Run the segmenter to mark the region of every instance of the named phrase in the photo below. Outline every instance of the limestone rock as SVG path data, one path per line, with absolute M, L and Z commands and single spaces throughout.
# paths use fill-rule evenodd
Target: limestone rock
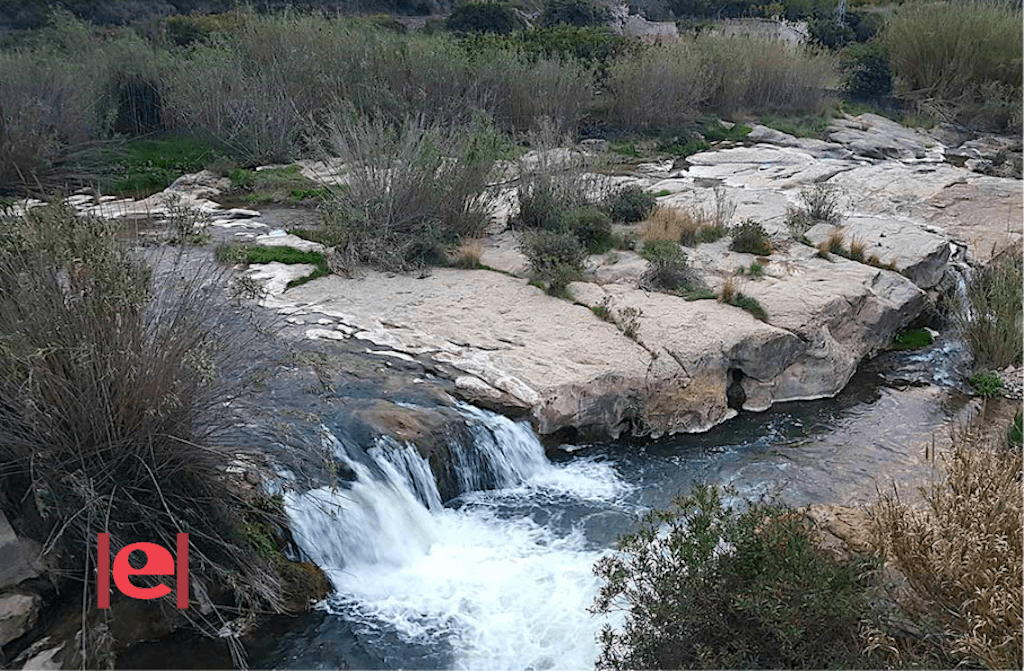
M 41 605 L 41 598 L 36 594 L 12 592 L 0 594 L 0 647 L 20 637 L 35 625 Z
M 286 246 L 305 252 L 323 252 L 325 248 L 322 244 L 314 242 L 304 239 L 292 234 L 286 234 L 282 231 L 277 233 L 273 232 L 265 235 L 257 235 L 253 242 L 258 245 L 266 247 Z
M 828 131 L 828 137 L 833 141 L 844 145 L 858 155 L 880 160 L 889 159 L 911 160 L 924 158 L 937 142 L 925 133 L 906 128 L 895 122 L 875 114 L 866 113 L 855 117 L 848 116 L 833 121 Z

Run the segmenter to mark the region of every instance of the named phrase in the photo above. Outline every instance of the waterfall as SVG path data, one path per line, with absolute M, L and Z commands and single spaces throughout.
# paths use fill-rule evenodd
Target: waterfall
M 531 427 L 488 412 L 461 405 L 472 439 L 471 444 L 451 444 L 450 449 L 462 493 L 457 509 L 444 506 L 428 464 L 414 447 L 383 438 L 365 452 L 366 460 L 323 428 L 324 449 L 357 475 L 348 489 L 324 487 L 300 493 L 285 493 L 285 506 L 295 538 L 305 555 L 325 570 L 336 591 L 322 607 L 356 625 L 374 649 L 404 648 L 388 653 L 400 659 L 420 656 L 428 666 L 460 668 L 592 668 L 598 652 L 597 635 L 604 621 L 587 612 L 598 588 L 591 568 L 603 551 L 589 545 L 582 528 L 599 500 L 606 510 L 629 491 L 610 464 L 579 459 L 565 466 L 551 464 Z M 556 525 L 534 522 L 554 497 L 575 515 L 571 523 Z

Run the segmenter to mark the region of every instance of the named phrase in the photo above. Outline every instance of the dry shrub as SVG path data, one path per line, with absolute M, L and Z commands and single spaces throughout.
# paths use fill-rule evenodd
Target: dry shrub
M 725 303 L 731 303 L 734 299 L 737 292 L 736 281 L 730 277 L 724 280 L 721 291 L 720 300 Z
M 52 573 L 82 584 L 84 603 L 95 602 L 92 565 L 98 532 L 110 532 L 113 553 L 134 542 L 157 542 L 173 548 L 176 532 L 190 532 L 192 608 L 180 612 L 207 635 L 215 636 L 229 618 L 282 608 L 282 588 L 276 571 L 239 533 L 250 519 L 246 493 L 229 472 L 240 450 L 220 445 L 235 421 L 223 408 L 244 390 L 245 363 L 253 344 L 226 301 L 223 279 L 213 271 L 192 271 L 170 259 L 149 265 L 115 241 L 114 228 L 105 220 L 78 217 L 70 207 L 60 202 L 31 210 L 24 219 L 4 218 L 0 250 L 0 430 L 0 506 L 24 536 L 41 541 L 57 565 Z M 231 602 L 230 611 L 216 604 Z
M 687 44 L 654 47 L 631 53 L 617 59 L 609 66 L 607 84 L 611 94 L 608 110 L 609 121 L 627 127 L 670 127 L 691 121 L 696 118 L 707 97 L 708 78 L 698 50 Z
M 668 207 L 658 207 L 643 225 L 642 239 L 646 241 L 665 240 L 691 246 L 695 243 L 698 232 L 703 224 L 702 219 L 693 215 L 692 211 Z
M 955 433 L 951 452 L 943 458 L 943 479 L 921 490 L 925 505 L 921 508 L 901 501 L 897 493 L 882 495 L 873 512 L 876 549 L 906 578 L 906 586 L 897 596 L 902 612 L 912 622 L 919 639 L 932 640 L 934 661 L 949 668 L 962 665 L 998 669 L 1021 668 L 1022 662 L 1022 527 L 1022 455 L 1020 450 L 985 444 L 975 428 L 962 428 Z
M 461 241 L 458 247 L 450 256 L 450 264 L 455 267 L 465 269 L 476 269 L 481 267 L 481 256 L 483 252 L 483 245 L 481 240 L 477 239 L 466 239 Z
M 865 260 L 865 243 L 859 240 L 851 239 L 849 246 L 849 258 L 855 261 L 862 262 Z
M 448 249 L 465 237 L 479 237 L 490 219 L 486 189 L 494 160 L 494 131 L 485 118 L 465 127 L 440 127 L 418 118 L 408 118 L 396 125 L 380 117 L 373 119 L 341 114 L 321 129 L 322 142 L 349 167 L 348 182 L 342 187 L 332 187 L 324 207 L 326 236 L 337 246 L 334 262 L 345 269 L 364 263 L 381 269 L 400 270 L 445 263 Z
M 827 247 L 827 251 L 837 254 L 843 252 L 844 248 L 845 236 L 843 230 L 839 228 L 837 228 L 831 232 L 830 235 L 826 241 Z

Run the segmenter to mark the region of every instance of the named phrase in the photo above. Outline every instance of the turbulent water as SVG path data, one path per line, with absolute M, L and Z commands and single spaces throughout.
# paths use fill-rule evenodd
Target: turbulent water
M 631 489 L 618 476 L 612 464 L 584 458 L 561 466 L 550 463 L 532 430 L 502 417 L 466 408 L 475 436 L 473 448 L 480 451 L 500 489 L 488 492 L 472 491 L 480 473 L 467 471 L 458 473 L 467 493 L 448 508 L 443 507 L 428 466 L 413 447 L 381 444 L 368 451 L 373 467 L 356 460 L 330 432 L 324 433 L 334 456 L 354 470 L 358 477 L 349 490 L 320 489 L 286 496 L 286 505 L 296 538 L 305 553 L 326 570 L 337 592 L 325 605 L 328 611 L 354 624 L 367 646 L 395 656 L 404 667 L 521 669 L 582 668 L 592 666 L 597 653 L 595 634 L 602 623 L 586 611 L 598 588 L 591 569 L 602 550 L 589 540 L 579 524 L 592 516 L 617 508 Z M 556 510 L 571 517 L 573 523 L 559 524 L 550 519 Z M 532 513 L 547 509 L 547 519 L 537 521 Z
M 324 488 L 286 495 L 286 508 L 302 552 L 326 570 L 335 588 L 314 628 L 282 643 L 272 661 L 278 668 L 346 664 L 378 668 L 591 669 L 598 653 L 597 634 L 605 621 L 587 612 L 599 587 L 591 567 L 650 508 L 664 506 L 698 481 L 732 485 L 741 497 L 778 496 L 792 504 L 871 502 L 878 488 L 895 482 L 908 489 L 927 473 L 929 450 L 947 435 L 943 425 L 963 409 L 963 398 L 939 385 L 887 388 L 862 375 L 837 399 L 789 405 L 780 410 L 742 416 L 708 434 L 680 437 L 655 444 L 590 446 L 557 463 L 550 462 L 529 426 L 469 407 L 461 408 L 475 436 L 472 447 L 452 446 L 462 496 L 443 505 L 427 464 L 413 447 L 382 441 L 368 450 L 346 444 L 324 427 L 325 449 L 357 475 L 350 488 Z M 345 660 L 334 659 L 323 637 L 358 641 Z M 319 652 L 310 649 L 315 640 L 326 646 Z M 479 492 L 485 482 L 498 487 Z

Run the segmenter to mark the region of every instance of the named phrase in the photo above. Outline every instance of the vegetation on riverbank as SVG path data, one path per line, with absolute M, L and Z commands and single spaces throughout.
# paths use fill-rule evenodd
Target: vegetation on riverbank
M 209 268 L 183 264 L 173 252 L 144 256 L 117 241 L 111 221 L 79 216 L 65 203 L 31 209 L 26 216 L 0 218 L 0 450 L 0 506 L 21 537 L 43 543 L 52 562 L 50 574 L 60 587 L 82 593 L 82 603 L 95 603 L 94 561 L 98 533 L 110 533 L 112 553 L 136 542 L 154 542 L 174 548 L 176 532 L 190 533 L 191 609 L 178 613 L 201 632 L 216 637 L 228 622 L 266 612 L 282 612 L 298 587 L 277 546 L 255 537 L 250 530 L 278 526 L 284 512 L 259 502 L 261 495 L 235 474 L 246 455 L 220 442 L 235 420 L 226 408 L 245 391 L 255 333 L 226 303 L 223 275 Z M 112 641 L 83 620 L 81 665 L 92 668 L 110 657 Z
M 603 630 L 598 669 L 685 668 L 1019 668 L 1022 661 L 1021 586 L 1024 501 L 1020 487 L 1022 460 L 1019 444 L 1019 418 L 1002 438 L 1000 430 L 986 438 L 975 423 L 956 432 L 939 474 L 922 492 L 923 504 L 905 502 L 896 491 L 881 494 L 871 513 L 871 547 L 862 551 L 826 549 L 822 530 L 807 512 L 776 503 L 752 502 L 728 505 L 725 493 L 713 487 L 699 486 L 668 510 L 649 513 L 636 532 L 620 538 L 616 552 L 600 560 L 594 570 L 603 583 L 592 610 L 597 613 L 623 612 L 623 624 Z

